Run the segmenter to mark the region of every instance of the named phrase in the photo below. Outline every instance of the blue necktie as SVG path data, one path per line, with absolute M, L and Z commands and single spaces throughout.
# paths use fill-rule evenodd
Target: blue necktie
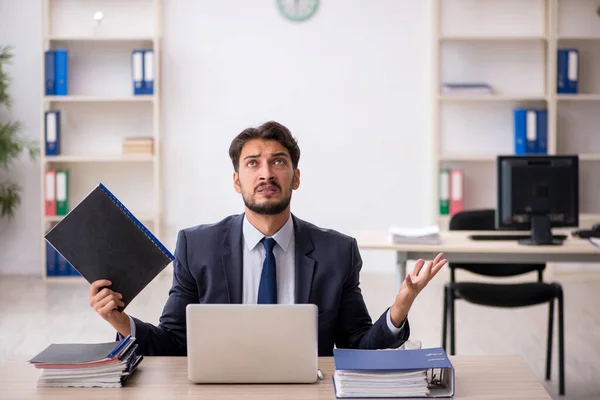
M 272 238 L 264 238 L 261 240 L 265 250 L 265 259 L 263 265 L 259 287 L 257 304 L 277 304 L 277 290 L 276 267 L 275 257 L 273 251 L 276 241 Z

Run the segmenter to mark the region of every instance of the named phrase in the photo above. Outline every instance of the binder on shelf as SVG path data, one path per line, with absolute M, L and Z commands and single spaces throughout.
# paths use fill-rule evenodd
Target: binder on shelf
M 451 216 L 459 212 L 463 211 L 464 205 L 464 172 L 460 169 L 450 169 L 450 197 L 449 212 Z
M 45 112 L 45 145 L 46 155 L 50 155 L 55 156 L 60 154 L 60 111 L 54 110 L 49 110 Z
M 143 61 L 143 93 L 147 95 L 153 95 L 154 91 L 154 54 L 153 50 L 145 50 L 143 53 L 144 60 Z
M 124 307 L 119 307 L 120 312 L 175 258 L 163 245 L 101 182 L 56 225 L 45 236 L 46 240 L 90 283 L 100 279 L 107 279 L 112 282 L 111 289 L 123 295 L 122 300 Z
M 574 94 L 578 93 L 579 67 L 579 51 L 574 48 L 569 48 L 565 49 L 558 49 L 557 62 L 557 94 Z
M 46 50 L 45 53 L 44 65 L 45 83 L 45 95 L 52 96 L 56 95 L 55 76 L 55 50 Z
M 144 86 L 143 82 L 144 70 L 144 54 L 142 50 L 133 50 L 132 55 L 132 70 L 133 92 L 134 95 L 140 95 L 144 94 Z
M 56 49 L 55 52 L 55 73 L 56 95 L 59 96 L 64 96 L 68 95 L 68 51 L 64 49 Z
M 67 215 L 68 211 L 68 170 L 56 170 L 56 216 L 63 216 Z
M 439 190 L 440 194 L 439 195 L 440 215 L 449 215 L 449 207 L 450 185 L 450 173 L 449 169 L 441 169 L 439 175 Z
M 54 248 L 48 243 L 46 243 L 46 275 L 49 276 L 56 276 L 57 274 L 57 256 L 58 254 Z
M 548 125 L 547 121 L 548 115 L 547 110 L 537 110 L 536 127 L 537 137 L 536 152 L 540 154 L 548 154 L 547 142 L 548 134 Z
M 537 114 L 536 110 L 527 110 L 526 113 L 526 146 L 525 144 L 527 154 L 532 154 L 537 153 Z
M 332 376 L 336 398 L 364 398 L 447 397 L 454 397 L 455 383 L 454 369 L 443 348 L 427 348 L 411 350 L 399 350 L 395 349 L 379 350 L 333 349 L 335 372 Z
M 514 140 L 515 146 L 514 151 L 516 155 L 521 155 L 526 154 L 527 150 L 527 109 L 518 108 L 513 111 L 514 119 Z
M 51 169 L 45 172 L 45 216 L 56 216 L 56 171 Z

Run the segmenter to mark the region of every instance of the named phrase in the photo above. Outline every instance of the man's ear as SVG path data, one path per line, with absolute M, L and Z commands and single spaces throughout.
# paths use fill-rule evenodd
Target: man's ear
M 241 186 L 239 180 L 239 174 L 236 172 L 234 172 L 233 175 L 233 182 L 234 188 L 236 191 L 236 192 L 241 194 Z
M 300 170 L 295 168 L 294 173 L 292 185 L 292 189 L 295 190 L 299 188 L 300 182 Z

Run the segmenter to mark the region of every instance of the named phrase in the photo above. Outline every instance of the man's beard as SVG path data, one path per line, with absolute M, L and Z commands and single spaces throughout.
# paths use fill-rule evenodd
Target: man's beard
M 250 210 L 258 214 L 263 215 L 275 215 L 279 214 L 285 210 L 289 205 L 291 201 L 291 190 L 290 195 L 286 198 L 282 199 L 281 201 L 276 203 L 258 204 L 254 202 L 249 198 L 246 198 L 246 196 L 242 196 L 246 207 Z M 270 182 L 267 184 L 275 186 L 282 192 L 280 185 L 274 182 Z M 263 184 L 258 186 L 255 191 Z

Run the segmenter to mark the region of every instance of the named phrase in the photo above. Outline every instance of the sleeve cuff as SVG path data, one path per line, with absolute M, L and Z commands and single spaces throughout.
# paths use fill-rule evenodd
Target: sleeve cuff
M 130 331 L 131 331 L 130 335 L 131 337 L 135 337 L 136 333 L 136 328 L 135 323 L 132 317 L 130 316 L 128 316 L 130 323 Z M 123 340 L 124 338 L 121 334 L 117 332 L 119 340 Z
M 402 329 L 403 329 L 406 322 L 406 318 L 403 322 L 402 325 L 398 328 L 394 326 L 391 320 L 390 310 L 388 309 L 387 313 L 386 314 L 386 319 L 388 328 L 392 334 L 396 335 L 399 334 Z

